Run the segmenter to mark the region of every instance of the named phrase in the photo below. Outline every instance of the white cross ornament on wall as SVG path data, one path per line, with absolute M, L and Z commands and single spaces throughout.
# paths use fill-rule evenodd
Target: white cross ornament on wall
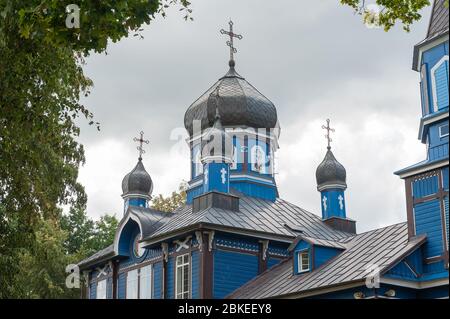
M 324 209 L 326 212 L 327 210 L 327 199 L 324 195 L 322 200 Z
M 343 205 L 344 207 L 343 203 L 344 197 L 343 199 L 342 195 L 339 195 L 338 198 L 339 202 L 340 210 L 343 210 Z
M 204 183 L 207 184 L 208 182 L 208 174 L 209 172 L 207 168 L 206 168 L 204 172 Z
M 225 184 L 226 182 L 226 178 L 227 170 L 224 169 L 226 168 L 222 168 L 220 172 L 221 174 L 221 178 L 222 184 Z

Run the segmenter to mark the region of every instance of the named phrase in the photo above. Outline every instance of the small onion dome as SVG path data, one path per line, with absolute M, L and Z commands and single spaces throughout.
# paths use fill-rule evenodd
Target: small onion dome
M 221 119 L 217 107 L 216 109 L 216 114 L 214 124 L 212 127 L 207 129 L 203 138 L 202 139 L 202 148 L 201 159 L 202 163 L 213 162 L 220 162 L 231 163 L 233 160 L 233 139 L 227 134 L 223 128 L 221 123 Z
M 126 197 L 135 195 L 144 197 L 150 199 L 153 188 L 153 183 L 151 178 L 147 171 L 146 171 L 141 159 L 139 159 L 138 163 L 131 172 L 126 175 L 123 179 L 122 184 L 122 189 L 123 193 L 122 197 Z
M 346 171 L 343 165 L 338 162 L 334 156 L 330 148 L 328 148 L 327 152 L 323 161 L 321 162 L 316 171 L 317 188 L 320 191 L 326 188 L 339 188 L 344 189 L 347 187 L 346 182 Z
M 279 129 L 276 106 L 235 71 L 234 61 L 230 61 L 228 73 L 221 78 L 209 89 L 193 103 L 190 106 L 185 113 L 184 122 L 185 127 L 191 136 L 195 135 L 193 132 L 198 122 L 198 128 L 202 131 L 212 126 L 215 120 L 215 109 L 209 107 L 212 92 L 219 91 L 221 98 L 221 103 L 219 107 L 219 111 L 221 118 L 221 122 L 224 127 L 245 127 L 275 129 L 277 133 Z

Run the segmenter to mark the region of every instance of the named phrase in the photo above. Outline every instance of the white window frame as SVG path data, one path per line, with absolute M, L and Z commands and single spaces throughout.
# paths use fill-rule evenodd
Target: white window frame
M 310 261 L 311 263 L 310 257 L 309 250 L 302 250 L 297 253 L 297 269 L 298 273 L 302 273 L 310 271 Z M 305 254 L 306 255 L 308 259 L 308 264 L 307 268 L 304 268 L 303 265 L 302 258 Z
M 100 280 L 97 282 L 96 295 L 96 299 L 106 299 L 107 297 L 107 279 L 102 279 L 104 280 Z
M 126 299 L 138 299 L 138 286 L 139 278 L 138 269 L 136 269 L 128 271 L 126 279 Z
M 177 256 L 175 260 L 175 299 L 187 299 L 190 297 L 191 285 L 191 257 L 189 253 Z M 181 269 L 181 287 L 179 287 L 178 281 L 179 273 L 178 269 Z M 186 275 L 188 281 L 187 290 L 185 290 L 185 285 Z M 187 262 L 184 261 L 185 257 L 187 257 Z M 185 273 L 187 269 L 187 274 Z
M 150 264 L 140 268 L 139 275 L 139 299 L 152 299 L 153 292 L 152 289 L 152 283 L 153 277 L 152 270 L 152 264 Z
M 438 128 L 439 132 L 439 137 L 442 138 L 443 138 L 449 135 L 449 134 L 450 133 L 442 134 L 442 128 L 445 126 L 449 127 L 449 123 L 445 123 L 447 124 L 440 125 Z
M 444 56 L 432 67 L 430 71 L 432 86 L 433 104 L 433 108 L 434 112 L 437 112 L 438 110 L 437 96 L 436 85 L 436 81 L 435 72 L 446 60 L 448 64 L 449 58 L 449 56 L 447 55 L 445 56 Z M 449 70 L 447 71 L 450 71 L 450 67 L 448 68 Z

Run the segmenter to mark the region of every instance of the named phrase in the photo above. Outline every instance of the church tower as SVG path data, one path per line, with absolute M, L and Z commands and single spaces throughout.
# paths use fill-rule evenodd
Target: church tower
M 151 178 L 147 171 L 146 171 L 142 161 L 142 154 L 144 153 L 143 144 L 148 144 L 149 141 L 143 139 L 143 132 L 140 132 L 140 138 L 135 138 L 134 141 L 139 142 L 139 146 L 137 147 L 139 154 L 138 162 L 131 172 L 130 172 L 122 179 L 122 197 L 124 200 L 124 213 L 126 212 L 129 206 L 134 206 L 147 208 L 150 200 L 153 188 L 153 183 Z
M 346 171 L 343 165 L 337 161 L 331 149 L 331 141 L 330 132 L 335 132 L 330 126 L 330 120 L 327 118 L 327 125 L 321 127 L 327 130 L 327 134 L 325 135 L 328 141 L 327 151 L 325 157 L 316 170 L 317 189 L 321 195 L 321 208 L 323 221 L 333 228 L 344 231 L 354 233 L 356 232 L 355 222 L 352 220 L 347 218 L 345 200 L 345 191 L 347 187 L 346 180 Z
M 218 91 L 211 94 L 215 94 L 214 99 L 216 102 L 216 114 L 213 127 L 206 130 L 203 145 L 202 143 L 201 162 L 203 165 L 203 192 L 206 193 L 213 191 L 224 193 L 229 193 L 229 185 L 230 166 L 233 160 L 233 141 L 225 131 L 222 126 L 218 109 L 220 98 L 219 94 Z
M 279 128 L 276 109 L 273 103 L 242 77 L 237 72 L 234 57 L 236 50 L 233 43 L 233 39 L 242 39 L 243 36 L 233 33 L 233 23 L 229 21 L 229 31 L 221 30 L 222 34 L 229 36 L 227 44 L 230 48 L 229 71 L 190 106 L 185 114 L 184 121 L 185 127 L 189 134 L 188 141 L 191 153 L 191 178 L 188 183 L 187 198 L 187 203 L 191 204 L 194 198 L 204 194 L 212 185 L 204 185 L 211 182 L 211 170 L 205 168 L 218 166 L 217 164 L 212 166 L 203 158 L 202 148 L 209 129 L 220 123 L 221 130 L 225 131 L 231 140 L 232 150 L 227 154 L 232 154 L 231 162 L 222 165 L 226 173 L 220 173 L 221 177 L 227 175 L 227 184 L 230 190 L 249 196 L 274 201 L 279 196 L 275 180 L 274 163 L 274 155 L 278 148 Z
M 394 173 L 405 181 L 409 238 L 426 233 L 427 241 L 424 247 L 423 258 L 425 277 L 431 277 L 436 278 L 441 275 L 448 278 L 449 248 L 448 244 L 449 234 L 449 144 L 449 10 L 445 5 L 445 0 L 435 0 L 433 6 L 432 13 L 426 38 L 414 47 L 413 60 L 413 70 L 420 72 L 420 86 L 422 115 L 419 126 L 419 140 L 426 145 L 426 159 Z

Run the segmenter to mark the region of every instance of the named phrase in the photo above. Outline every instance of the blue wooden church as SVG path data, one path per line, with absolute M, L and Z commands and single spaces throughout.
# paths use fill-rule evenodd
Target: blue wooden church
M 407 222 L 357 234 L 355 221 L 347 217 L 345 200 L 346 170 L 336 159 L 329 143 L 323 160 L 316 169 L 317 188 L 322 209 L 321 216 L 307 211 L 280 198 L 274 174 L 274 155 L 278 148 L 280 130 L 275 105 L 236 71 L 233 40 L 243 38 L 234 32 L 230 21 L 230 30 L 220 32 L 229 36 L 230 56 L 229 71 L 192 104 L 185 113 L 184 123 L 189 135 L 188 141 L 191 152 L 191 179 L 188 184 L 186 204 L 171 213 L 160 212 L 149 207 L 152 193 L 153 182 L 140 156 L 135 168 L 122 179 L 124 214 L 117 230 L 113 244 L 78 263 L 88 283 L 83 295 L 91 299 L 280 298 L 449 298 L 448 214 L 449 179 L 448 162 L 449 121 L 448 8 L 443 7 L 444 0 L 435 0 L 427 37 L 414 47 L 413 69 L 419 72 L 421 79 L 422 113 L 418 137 L 427 147 L 427 159 L 395 173 L 406 182 Z M 329 136 L 331 129 L 328 121 L 325 127 Z

